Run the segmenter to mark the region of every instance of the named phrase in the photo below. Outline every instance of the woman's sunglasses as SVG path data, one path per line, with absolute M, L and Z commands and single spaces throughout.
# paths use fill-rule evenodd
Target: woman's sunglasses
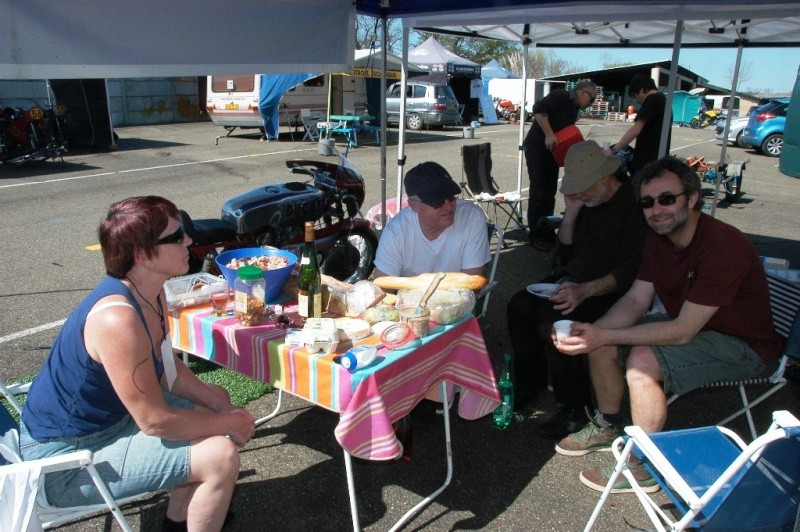
M 654 207 L 656 201 L 660 206 L 666 206 L 674 204 L 679 196 L 685 195 L 687 193 L 685 192 L 677 194 L 666 192 L 659 195 L 657 199 L 650 196 L 643 196 L 638 201 L 639 206 L 644 209 L 648 209 Z
M 183 244 L 185 237 L 185 232 L 183 226 L 180 226 L 176 231 L 157 240 L 156 246 L 168 244 Z

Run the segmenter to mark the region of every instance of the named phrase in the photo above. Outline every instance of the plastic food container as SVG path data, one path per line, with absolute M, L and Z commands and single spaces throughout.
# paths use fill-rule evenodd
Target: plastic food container
M 427 307 L 431 315 L 429 320 L 441 324 L 450 324 L 456 322 L 475 307 L 475 294 L 469 289 L 437 289 L 428 300 Z M 397 292 L 398 300 L 396 306 L 401 309 L 416 308 L 424 292 L 421 288 L 413 290 L 401 290 Z
M 167 300 L 167 304 L 168 310 L 174 310 L 209 302 L 212 294 L 211 283 L 218 280 L 219 278 L 208 273 L 198 273 L 172 278 L 165 282 L 164 287 Z

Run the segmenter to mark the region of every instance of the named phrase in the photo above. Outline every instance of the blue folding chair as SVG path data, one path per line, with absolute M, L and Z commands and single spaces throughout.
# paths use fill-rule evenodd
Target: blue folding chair
M 626 435 L 616 439 L 611 448 L 617 462 L 616 467 L 584 530 L 591 530 L 620 473 L 625 476 L 656 529 L 660 531 L 690 528 L 714 530 L 795 530 L 800 498 L 800 421 L 787 411 L 775 411 L 768 431 L 748 445 L 731 430 L 718 426 L 647 434 L 638 426 L 625 427 Z M 640 488 L 628 467 L 628 459 L 631 453 L 640 458 L 675 506 L 676 516 L 671 516 Z

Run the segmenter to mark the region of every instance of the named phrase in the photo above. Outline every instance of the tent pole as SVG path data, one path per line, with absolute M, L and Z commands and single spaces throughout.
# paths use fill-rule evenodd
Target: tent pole
M 527 103 L 527 81 L 528 59 L 529 48 L 531 41 L 529 36 L 530 30 L 530 24 L 525 24 L 523 30 L 523 40 L 522 38 L 523 50 L 522 89 L 522 108 L 520 112 L 519 137 L 518 146 L 517 191 L 518 196 L 522 197 L 522 175 L 524 151 L 523 145 L 525 133 L 525 123 Z M 522 205 L 520 201 L 516 208 L 521 219 L 522 211 Z
M 732 82 L 732 86 L 728 106 L 728 114 L 723 133 L 723 139 L 721 152 L 717 168 L 719 169 L 719 165 L 725 164 L 727 153 L 728 136 L 730 128 L 731 119 L 733 115 L 733 108 L 738 84 L 738 80 L 744 39 L 740 39 L 737 51 Z M 716 210 L 721 182 L 721 173 L 717 169 L 715 180 L 714 193 L 710 215 L 714 218 Z
M 672 103 L 674 99 L 674 92 L 676 89 L 676 84 L 681 42 L 683 29 L 683 20 L 678 20 L 676 24 L 672 58 L 670 66 L 669 81 L 662 124 L 661 136 L 658 154 L 659 159 L 667 155 L 667 143 L 669 138 L 672 125 Z
M 381 68 L 380 89 L 381 93 L 380 104 L 380 116 L 379 116 L 381 131 L 380 161 L 381 203 L 381 231 L 384 228 L 387 220 L 386 213 L 386 195 L 387 173 L 386 157 L 387 139 L 386 108 L 387 75 L 388 65 L 387 57 L 388 29 L 388 6 L 386 6 L 389 0 L 385 0 L 381 12 Z
M 397 176 L 397 183 L 396 206 L 395 215 L 400 211 L 402 203 L 403 180 L 405 160 L 405 135 L 406 125 L 405 120 L 406 100 L 409 37 L 409 29 L 404 26 L 402 40 L 402 59 L 401 82 L 401 88 L 402 96 L 400 101 L 398 143 Z

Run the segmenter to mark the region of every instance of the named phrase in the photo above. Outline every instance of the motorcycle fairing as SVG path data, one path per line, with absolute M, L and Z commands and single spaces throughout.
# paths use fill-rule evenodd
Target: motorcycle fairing
M 237 234 L 245 234 L 268 227 L 290 226 L 295 225 L 302 226 L 305 221 L 314 221 L 322 215 L 326 207 L 325 193 L 308 183 L 289 182 L 262 187 L 231 198 L 222 205 L 221 219 L 236 228 Z

